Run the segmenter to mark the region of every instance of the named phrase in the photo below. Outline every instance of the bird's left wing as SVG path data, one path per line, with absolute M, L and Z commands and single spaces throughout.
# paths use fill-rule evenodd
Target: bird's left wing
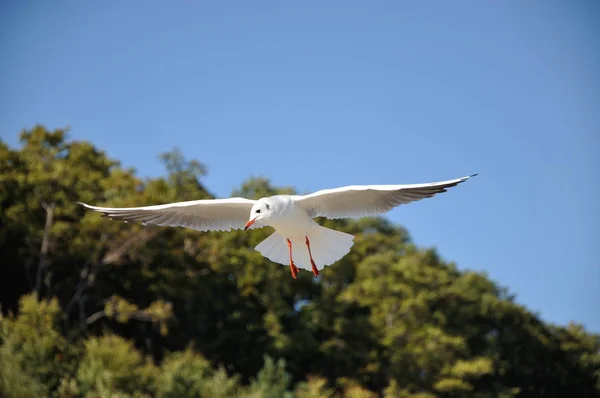
M 446 191 L 448 187 L 453 187 L 476 175 L 474 175 L 452 180 L 431 183 L 399 185 L 370 185 L 348 186 L 339 188 L 322 190 L 308 195 L 294 197 L 295 202 L 301 207 L 305 209 L 310 217 L 343 218 L 354 218 L 382 214 L 397 206 L 430 197 Z
M 127 221 L 136 221 L 146 224 L 175 227 L 179 226 L 201 231 L 216 230 L 227 231 L 232 229 L 242 229 L 248 220 L 251 208 L 256 201 L 243 198 L 229 198 L 225 199 L 213 199 L 190 201 L 144 207 L 122 208 L 112 208 L 92 206 L 79 202 L 78 203 L 89 209 L 99 212 L 112 219 Z M 265 225 L 255 225 L 260 228 Z

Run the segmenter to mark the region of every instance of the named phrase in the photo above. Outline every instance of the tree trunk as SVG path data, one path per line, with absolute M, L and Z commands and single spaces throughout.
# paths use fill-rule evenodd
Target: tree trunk
M 54 217 L 55 203 L 50 204 L 42 203 L 42 207 L 46 210 L 46 218 L 43 238 L 40 253 L 40 257 L 37 271 L 35 289 L 39 298 L 41 295 L 41 287 L 44 274 L 49 263 L 48 253 L 49 251 L 50 235 Z

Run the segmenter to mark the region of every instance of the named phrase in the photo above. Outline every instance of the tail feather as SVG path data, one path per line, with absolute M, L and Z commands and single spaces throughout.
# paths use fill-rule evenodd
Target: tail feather
M 254 248 L 259 252 L 265 257 L 274 262 L 282 264 L 289 264 L 289 257 L 286 239 L 283 236 L 276 232 L 275 232 L 268 237 L 268 238 L 264 240 Z
M 313 259 L 319 270 L 334 263 L 346 255 L 350 250 L 353 245 L 353 235 L 319 226 L 317 226 L 308 235 Z M 271 261 L 285 265 L 289 265 L 289 251 L 286 238 L 277 232 L 275 232 L 255 247 L 256 250 Z M 292 245 L 292 257 L 297 267 L 308 270 L 312 269 L 309 255 L 305 240 L 305 237 L 290 238 Z

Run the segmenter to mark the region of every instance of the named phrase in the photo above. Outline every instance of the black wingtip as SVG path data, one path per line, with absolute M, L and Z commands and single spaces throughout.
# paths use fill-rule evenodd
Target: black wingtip
M 479 175 L 478 174 L 478 173 L 476 173 L 471 175 L 467 178 L 471 178 Z

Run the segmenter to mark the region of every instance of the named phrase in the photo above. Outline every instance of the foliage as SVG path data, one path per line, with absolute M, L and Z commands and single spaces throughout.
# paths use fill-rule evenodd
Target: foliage
M 205 233 L 177 228 L 148 227 L 107 220 L 78 206 L 76 201 L 111 206 L 134 206 L 213 197 L 201 182 L 207 167 L 176 150 L 160 155 L 167 171 L 164 177 L 141 179 L 90 143 L 69 140 L 65 129 L 50 131 L 39 125 L 21 133 L 21 148 L 14 149 L 0 141 L 0 288 L 0 397 L 50 396 L 55 397 L 327 397 L 525 397 L 600 396 L 600 337 L 575 324 L 565 326 L 549 325 L 515 302 L 508 292 L 482 274 L 459 268 L 442 260 L 434 250 L 415 247 L 406 230 L 379 217 L 356 220 L 317 220 L 324 225 L 356 235 L 352 251 L 315 280 L 310 272 L 302 272 L 298 280 L 291 279 L 288 269 L 265 259 L 252 249 L 271 233 L 271 229 Z M 295 191 L 290 187 L 274 188 L 266 178 L 246 180 L 233 194 L 252 198 Z
M 215 369 L 211 366 L 210 362 L 189 348 L 184 351 L 170 353 L 163 361 L 157 381 L 156 386 L 157 396 L 162 398 L 189 397 L 223 397 L 234 396 L 239 390 L 239 377 L 229 377 L 223 368 Z
M 0 338 L 2 342 L 0 349 L 0 359 L 3 365 L 2 369 L 12 369 L 9 373 L 3 373 L 2 389 L 8 393 L 14 393 L 11 385 L 22 386 L 22 391 L 50 391 L 54 390 L 58 385 L 62 375 L 68 373 L 71 369 L 69 348 L 66 340 L 56 328 L 59 318 L 60 310 L 57 299 L 38 301 L 35 294 L 24 295 L 20 300 L 20 311 L 17 317 L 0 317 Z M 29 388 L 27 384 L 34 381 Z
M 288 389 L 291 379 L 290 375 L 286 372 L 285 365 L 285 360 L 280 359 L 276 362 L 268 356 L 265 356 L 264 365 L 250 385 L 247 397 L 266 398 L 292 398 L 292 393 Z

